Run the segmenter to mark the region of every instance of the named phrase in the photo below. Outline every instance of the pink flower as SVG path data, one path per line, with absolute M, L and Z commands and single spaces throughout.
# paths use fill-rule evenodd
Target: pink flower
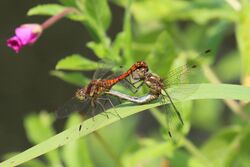
M 15 36 L 14 36 L 7 40 L 7 43 L 8 47 L 12 48 L 16 53 L 19 53 L 20 49 L 24 46 L 26 45 L 33 44 L 38 39 L 41 34 L 43 30 L 42 26 L 39 24 L 24 24 L 19 27 L 15 29 Z

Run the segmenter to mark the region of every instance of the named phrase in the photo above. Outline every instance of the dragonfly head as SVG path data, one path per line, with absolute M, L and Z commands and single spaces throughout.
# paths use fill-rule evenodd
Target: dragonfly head
M 148 70 L 148 66 L 146 62 L 142 61 L 137 61 L 136 64 L 137 67 L 140 68 L 147 68 Z
M 82 89 L 78 89 L 75 94 L 75 97 L 80 100 L 82 101 L 86 99 L 87 96 L 86 93 L 85 89 L 81 88 Z

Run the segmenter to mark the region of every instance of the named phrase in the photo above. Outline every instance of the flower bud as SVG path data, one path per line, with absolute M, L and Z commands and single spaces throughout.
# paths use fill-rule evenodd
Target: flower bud
M 14 36 L 7 40 L 7 43 L 8 47 L 12 48 L 16 53 L 19 53 L 20 49 L 24 46 L 31 44 L 33 44 L 38 39 L 41 34 L 43 30 L 43 29 L 40 24 L 24 24 L 19 27 L 15 29 L 15 36 Z

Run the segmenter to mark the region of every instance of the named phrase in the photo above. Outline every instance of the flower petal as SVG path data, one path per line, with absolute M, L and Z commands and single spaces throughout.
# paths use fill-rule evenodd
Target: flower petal
M 15 37 L 11 37 L 11 38 L 7 40 L 7 43 L 8 47 L 12 48 L 16 53 L 19 53 L 20 49 L 24 46 L 23 45 L 21 41 L 18 37 L 14 36 Z
M 18 28 L 17 28 L 15 32 L 17 37 L 20 39 L 23 45 L 28 45 L 26 44 L 30 43 L 30 41 L 33 36 L 32 34 L 33 34 L 31 29 L 29 28 L 20 27 Z

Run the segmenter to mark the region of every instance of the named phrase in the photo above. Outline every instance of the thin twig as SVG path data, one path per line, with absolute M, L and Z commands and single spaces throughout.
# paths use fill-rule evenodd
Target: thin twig
M 227 100 L 225 99 L 224 101 L 229 108 L 237 115 L 238 115 L 243 119 L 249 122 L 250 122 L 250 116 L 247 114 L 243 112 L 242 111 L 240 106 L 236 101 L 232 100 Z M 222 82 L 219 79 L 208 65 L 203 65 L 202 68 L 205 75 L 208 80 L 212 83 L 216 84 L 220 84 Z

